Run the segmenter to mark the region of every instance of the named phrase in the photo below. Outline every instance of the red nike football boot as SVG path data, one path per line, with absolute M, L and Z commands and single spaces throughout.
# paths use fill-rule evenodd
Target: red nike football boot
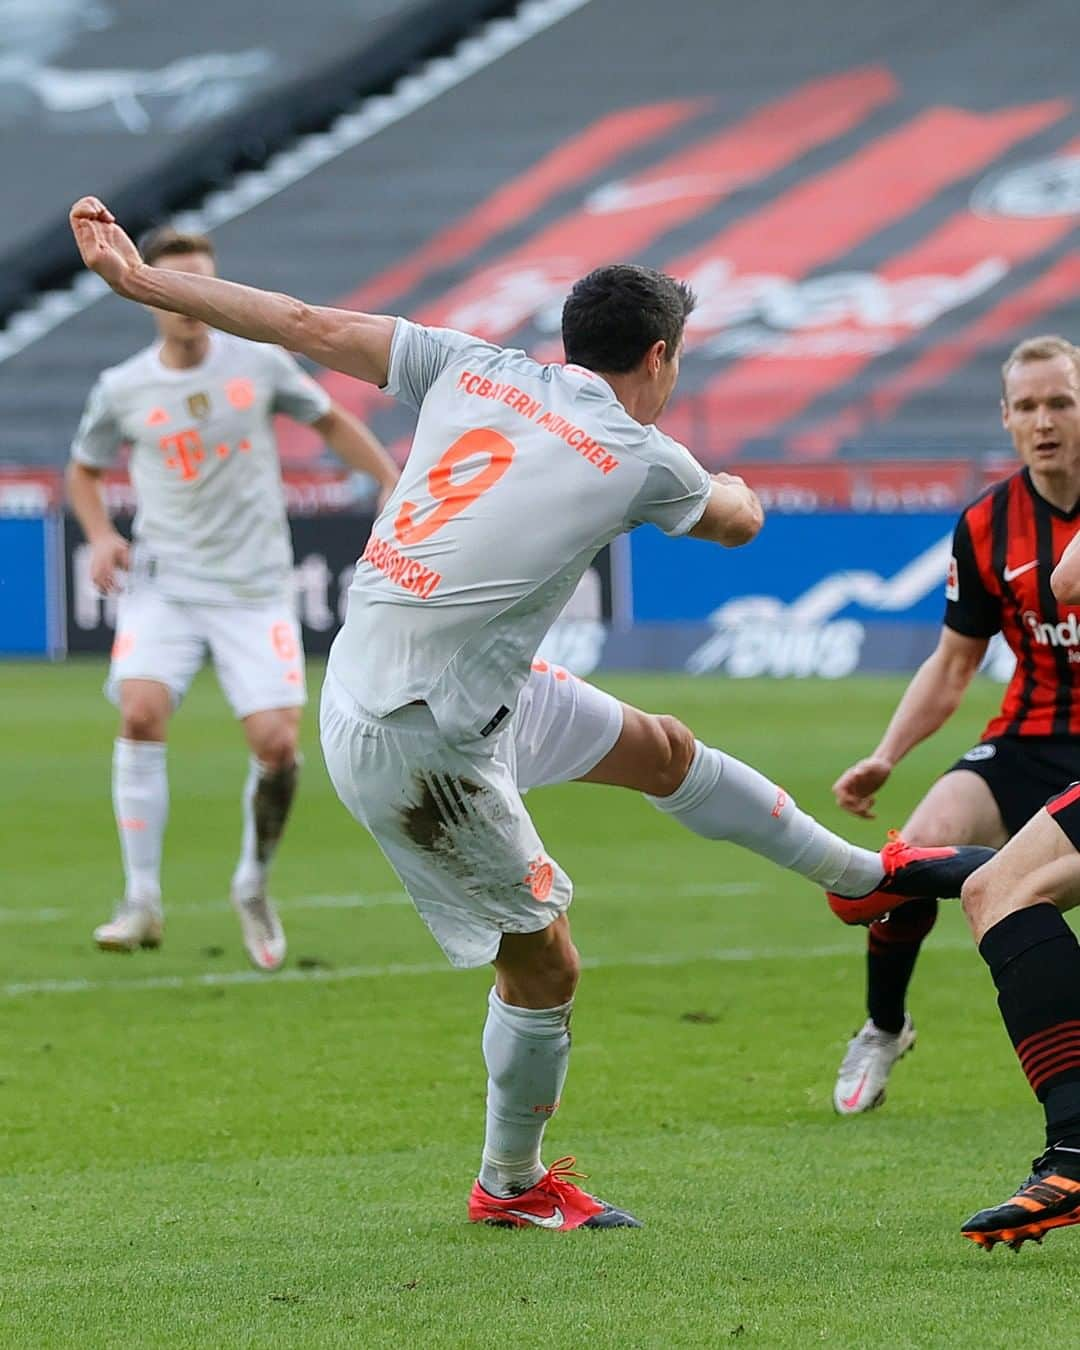
M 566 1178 L 573 1177 L 584 1178 L 584 1174 L 572 1170 L 577 1160 L 571 1155 L 557 1160 L 533 1187 L 515 1196 L 504 1198 L 492 1196 L 475 1181 L 468 1203 L 468 1221 L 496 1226 L 520 1228 L 534 1227 L 565 1231 L 582 1228 L 642 1227 L 641 1223 L 631 1215 L 587 1193 Z
M 907 844 L 897 831 L 889 831 L 888 841 L 880 853 L 884 877 L 876 889 L 861 897 L 844 897 L 827 890 L 826 895 L 830 908 L 836 916 L 849 925 L 869 924 L 912 899 L 925 898 L 942 899 L 959 897 L 964 880 L 994 855 L 995 849 L 975 846 L 952 846 L 923 848 Z

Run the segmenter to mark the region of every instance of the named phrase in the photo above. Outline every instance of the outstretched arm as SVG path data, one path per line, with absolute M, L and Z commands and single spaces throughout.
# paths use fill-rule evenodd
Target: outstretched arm
M 907 687 L 878 746 L 871 755 L 846 770 L 832 787 L 836 801 L 845 811 L 872 820 L 875 795 L 887 780 L 896 764 L 913 748 L 935 732 L 948 720 L 959 705 L 979 666 L 988 646 L 988 639 L 969 637 L 944 627 L 936 650 L 922 664 Z
M 71 227 L 85 265 L 101 276 L 121 297 L 159 309 L 185 314 L 218 329 L 255 341 L 279 344 L 322 365 L 379 386 L 386 384 L 395 319 L 306 304 L 295 298 L 196 274 L 148 266 L 107 208 L 95 197 L 83 197 L 70 212 Z

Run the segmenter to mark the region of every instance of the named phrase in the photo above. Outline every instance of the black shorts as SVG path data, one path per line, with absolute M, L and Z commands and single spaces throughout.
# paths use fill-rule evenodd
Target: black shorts
M 1080 742 L 1067 738 L 1001 736 L 989 739 L 974 747 L 952 765 L 950 771 L 963 770 L 975 773 L 988 784 L 1010 837 L 1016 833 L 1054 796 L 1061 793 L 1080 778 Z
M 1047 803 L 1046 808 L 1066 836 L 1073 848 L 1080 853 L 1080 783 L 1073 783 L 1070 787 Z

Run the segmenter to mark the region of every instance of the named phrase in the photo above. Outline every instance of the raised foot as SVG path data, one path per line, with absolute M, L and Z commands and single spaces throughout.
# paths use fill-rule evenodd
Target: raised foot
M 958 897 L 967 878 L 994 855 L 994 850 L 977 846 L 949 846 L 926 848 L 910 845 L 895 831 L 890 831 L 888 841 L 880 853 L 884 877 L 875 890 L 859 897 L 847 897 L 826 891 L 829 907 L 836 916 L 848 925 L 868 925 L 913 899 L 928 898 L 941 899 Z

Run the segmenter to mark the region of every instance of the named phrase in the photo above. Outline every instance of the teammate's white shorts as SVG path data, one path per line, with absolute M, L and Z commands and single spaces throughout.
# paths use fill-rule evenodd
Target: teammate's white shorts
M 453 746 L 444 739 L 426 705 L 412 705 L 377 719 L 362 709 L 329 670 L 323 688 L 320 719 L 322 747 L 331 779 L 344 805 L 373 835 L 451 964 L 464 969 L 493 961 L 504 933 L 528 933 L 546 928 L 570 906 L 573 892 L 570 878 L 545 849 L 520 795 L 527 788 L 579 779 L 610 751 L 622 731 L 622 708 L 616 699 L 554 667 L 539 662 L 521 696 L 511 723 L 487 743 Z
M 169 687 L 174 706 L 178 705 L 209 653 L 224 694 L 237 719 L 271 709 L 303 705 L 306 701 L 304 658 L 301 637 L 294 610 L 286 597 L 264 602 L 217 605 L 184 602 L 164 596 L 152 581 L 140 581 L 120 596 L 111 664 L 105 688 L 107 696 L 118 704 L 121 682 L 131 679 L 155 680 Z

